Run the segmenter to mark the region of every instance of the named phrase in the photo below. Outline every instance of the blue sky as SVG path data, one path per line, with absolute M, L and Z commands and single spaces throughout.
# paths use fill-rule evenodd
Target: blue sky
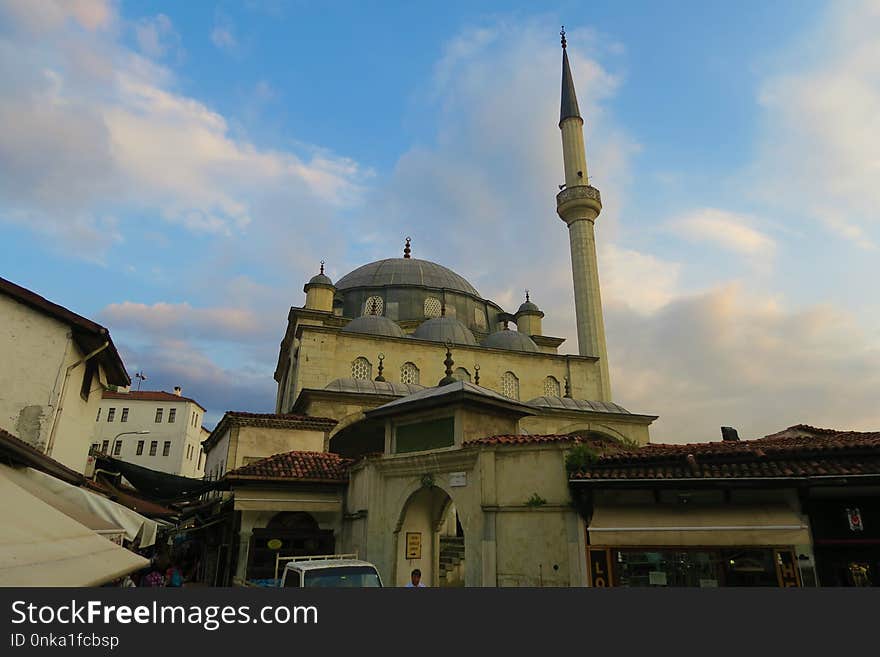
M 526 286 L 547 314 L 544 331 L 569 338 L 564 349 L 576 351 L 566 234 L 554 211 L 553 192 L 562 175 L 558 129 L 559 25 L 565 23 L 586 132 L 590 173 L 606 204 L 597 232 L 614 396 L 630 410 L 660 414 L 653 439 L 674 442 L 716 439 L 720 424 L 738 425 L 745 436 L 762 435 L 798 422 L 865 430 L 879 425 L 880 347 L 877 256 L 880 159 L 880 4 L 875 0 L 844 2 L 496 2 L 397 3 L 237 2 L 0 1 L 0 274 L 110 327 L 132 373 L 142 368 L 155 388 L 179 386 L 206 405 L 213 422 L 227 409 L 270 411 L 274 403 L 274 365 L 289 306 L 303 303 L 302 286 L 323 258 L 333 279 L 367 261 L 399 253 L 404 235 L 413 235 L 415 255 L 449 265 L 504 306 L 514 307 Z

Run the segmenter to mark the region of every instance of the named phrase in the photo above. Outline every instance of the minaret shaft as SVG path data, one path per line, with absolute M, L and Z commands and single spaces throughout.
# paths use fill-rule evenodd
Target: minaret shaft
M 602 209 L 601 198 L 598 190 L 589 184 L 583 133 L 583 120 L 580 115 L 568 59 L 567 52 L 563 50 L 562 100 L 559 126 L 561 130 L 566 187 L 557 195 L 557 213 L 567 224 L 569 232 L 579 355 L 598 358 L 601 401 L 611 401 L 611 392 L 594 230 L 596 220 Z M 563 34 L 563 49 L 566 45 Z

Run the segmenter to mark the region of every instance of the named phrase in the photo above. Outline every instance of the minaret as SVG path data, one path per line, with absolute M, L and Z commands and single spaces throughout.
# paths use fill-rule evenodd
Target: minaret
M 567 225 L 569 230 L 579 354 L 583 356 L 599 357 L 601 401 L 611 401 L 611 395 L 603 317 L 598 276 L 594 224 L 602 208 L 599 190 L 589 185 L 583 133 L 583 120 L 580 115 L 566 48 L 565 32 L 563 27 L 561 42 L 563 51 L 560 126 L 562 138 L 565 178 L 565 186 L 557 196 L 557 213 Z

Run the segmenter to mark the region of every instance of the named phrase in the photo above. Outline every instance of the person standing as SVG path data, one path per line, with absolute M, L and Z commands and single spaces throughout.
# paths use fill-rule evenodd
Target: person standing
M 415 587 L 425 588 L 425 585 L 421 581 L 421 570 L 417 568 L 412 571 L 411 576 L 411 581 L 406 584 L 405 588 L 417 588 Z

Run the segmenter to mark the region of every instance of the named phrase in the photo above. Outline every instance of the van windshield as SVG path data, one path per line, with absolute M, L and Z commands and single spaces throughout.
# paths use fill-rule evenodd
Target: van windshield
M 342 566 L 317 569 L 310 569 L 304 573 L 304 587 L 324 587 L 328 588 L 343 587 L 359 588 L 364 587 L 382 587 L 376 570 L 369 566 Z

